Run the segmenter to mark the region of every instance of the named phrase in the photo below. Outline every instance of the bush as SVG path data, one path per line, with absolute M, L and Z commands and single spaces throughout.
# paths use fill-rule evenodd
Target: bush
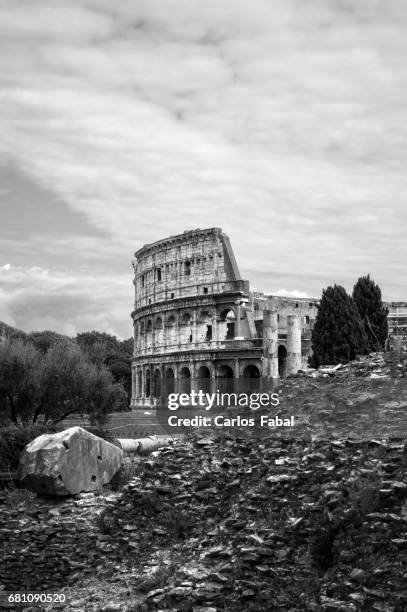
M 94 364 L 77 344 L 68 340 L 58 340 L 44 354 L 29 343 L 8 340 L 0 343 L 0 412 L 3 420 L 7 419 L 17 426 L 26 426 L 42 422 L 58 423 L 72 414 L 88 414 L 92 424 L 104 425 L 108 418 L 108 413 L 128 408 L 128 399 L 122 384 L 114 381 L 112 373 L 104 364 Z
M 309 363 L 313 367 L 317 367 L 323 364 L 333 364 L 345 363 L 354 359 L 359 354 L 364 354 L 368 352 L 368 343 L 363 323 L 355 302 L 342 286 L 335 285 L 324 290 L 322 296 L 312 334 L 312 356 Z
M 359 278 L 353 289 L 353 298 L 356 304 L 364 325 L 368 341 L 370 351 L 374 351 L 383 350 L 388 333 L 388 309 L 383 305 L 381 297 L 381 291 L 378 285 L 368 276 Z
M 34 506 L 34 501 L 36 497 L 36 494 L 26 489 L 20 489 L 14 486 L 10 487 L 7 487 L 4 492 L 4 502 L 7 507 L 11 509 L 14 509 L 23 504 L 27 510 Z

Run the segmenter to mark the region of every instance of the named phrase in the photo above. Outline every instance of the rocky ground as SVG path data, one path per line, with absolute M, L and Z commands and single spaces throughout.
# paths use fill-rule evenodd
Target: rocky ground
M 401 612 L 407 609 L 407 379 L 403 366 L 375 355 L 332 372 L 311 372 L 286 381 L 282 387 L 280 413 L 296 416 L 296 427 L 291 431 L 203 430 L 157 452 L 142 462 L 122 492 L 98 496 L 87 494 L 61 502 L 37 499 L 11 507 L 0 505 L 0 536 L 4 541 L 0 570 L 0 582 L 8 589 L 63 590 L 71 599 L 65 610 L 99 610 L 260 611 L 356 611 Z

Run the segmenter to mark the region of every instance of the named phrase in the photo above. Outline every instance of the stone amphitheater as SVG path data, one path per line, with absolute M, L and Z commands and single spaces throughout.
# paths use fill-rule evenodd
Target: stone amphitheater
M 191 230 L 144 246 L 136 252 L 133 260 L 135 295 L 135 306 L 132 314 L 135 344 L 132 366 L 132 407 L 156 406 L 164 403 L 169 393 L 189 393 L 193 390 L 208 392 L 249 392 L 269 389 L 277 379 L 282 378 L 306 366 L 311 347 L 311 332 L 317 309 L 317 300 L 273 296 L 250 290 L 249 280 L 242 279 L 229 239 L 220 228 Z

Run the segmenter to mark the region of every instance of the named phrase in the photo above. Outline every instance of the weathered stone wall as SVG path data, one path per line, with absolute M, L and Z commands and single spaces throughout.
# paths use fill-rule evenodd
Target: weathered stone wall
M 293 315 L 300 316 L 302 332 L 305 334 L 311 330 L 317 314 L 317 310 L 318 300 L 309 298 L 295 298 L 275 296 L 266 296 L 255 292 L 251 297 L 251 305 L 256 319 L 262 319 L 262 314 L 264 309 L 275 310 L 278 312 L 278 323 L 280 335 L 287 333 L 287 317 Z
M 388 302 L 386 305 L 389 311 L 388 316 L 389 336 L 389 340 L 388 344 L 391 351 L 395 345 L 394 336 L 401 336 L 401 343 L 407 350 L 407 302 Z
M 143 247 L 135 253 L 134 267 L 135 273 L 134 282 L 136 294 L 136 308 L 166 300 L 198 294 L 213 293 L 213 282 L 217 285 L 229 281 L 241 280 L 227 239 L 219 227 L 210 229 L 188 231 L 183 234 L 165 239 Z
M 254 391 L 260 389 L 263 369 L 262 358 L 263 309 L 278 310 L 279 342 L 284 352 L 278 355 L 278 370 L 281 377 L 306 366 L 310 350 L 310 332 L 316 313 L 316 301 L 274 297 L 249 292 L 249 282 L 242 279 L 228 238 L 218 227 L 204 230 L 194 230 L 146 245 L 136 252 L 134 262 L 135 308 L 132 314 L 134 330 L 134 345 L 132 406 L 154 406 L 164 403 L 169 393 L 187 393 L 191 390 L 231 391 L 246 387 Z M 301 333 L 300 344 L 296 354 L 301 357 L 290 361 L 287 357 L 290 331 L 299 327 Z M 288 316 L 296 317 L 294 327 L 287 329 Z

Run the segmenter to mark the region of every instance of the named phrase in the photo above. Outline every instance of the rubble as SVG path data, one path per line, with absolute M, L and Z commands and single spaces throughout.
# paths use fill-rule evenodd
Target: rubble
M 358 359 L 345 364 L 329 365 L 323 365 L 316 369 L 312 368 L 305 369 L 298 371 L 298 376 L 306 376 L 314 378 L 342 375 L 351 373 L 357 376 L 364 376 L 370 378 L 380 378 L 401 377 L 405 375 L 407 367 L 407 351 L 399 353 L 395 351 L 386 353 L 372 353 L 368 355 L 359 357 Z
M 333 440 L 293 440 L 271 436 L 263 440 L 226 437 L 209 446 L 193 439 L 162 451 L 154 462 L 154 469 L 148 469 L 138 478 L 129 483 L 121 499 L 104 510 L 104 520 L 109 520 L 110 534 L 119 537 L 125 527 L 136 528 L 131 537 L 136 539 L 140 552 L 180 545 L 179 563 L 166 585 L 147 593 L 147 599 L 162 609 L 188 610 L 187 605 L 225 606 L 229 610 L 268 610 L 272 601 L 275 610 L 358 610 L 361 603 L 367 611 L 382 603 L 400 610 L 400 603 L 407 604 L 407 504 L 407 444 L 381 441 L 371 444 L 367 441 Z M 124 546 L 123 553 L 131 565 L 134 552 Z M 283 465 L 279 462 L 281 458 L 289 460 Z
M 78 578 L 94 574 L 98 567 L 109 566 L 109 560 L 100 558 L 102 542 L 96 520 L 98 515 L 109 502 L 117 499 L 118 495 L 97 496 L 93 493 L 83 493 L 76 497 L 52 502 L 44 498 L 39 498 L 28 505 L 23 502 L 12 508 L 0 503 L 0 541 L 1 545 L 0 582 L 8 590 L 50 590 L 62 587 L 73 582 Z M 0 497 L 0 502 L 5 501 Z
M 2 541 L 0 582 L 8 590 L 61 588 L 65 585 L 83 585 L 94 576 L 125 582 L 131 596 L 146 605 L 145 609 L 186 610 L 203 607 L 233 610 L 372 610 L 383 604 L 402 611 L 407 603 L 406 577 L 407 573 L 407 445 L 404 440 L 296 439 L 273 435 L 263 439 L 227 435 L 211 440 L 193 437 L 161 450 L 146 461 L 139 477 L 132 479 L 121 494 L 96 497 L 92 492 L 51 506 L 40 498 L 32 509 L 0 507 L 0 537 Z M 90 587 L 83 610 L 103 610 Z M 169 561 L 161 561 L 166 553 Z
M 198 432 L 161 449 L 141 461 L 137 473 L 119 494 L 96 497 L 92 492 L 53 505 L 38 498 L 31 509 L 22 506 L 12 509 L 0 506 L 0 582 L 7 590 L 71 588 L 75 605 L 65 609 L 101 610 L 204 610 L 300 612 L 305 611 L 403 612 L 407 607 L 407 437 L 406 432 L 407 378 L 400 376 L 377 380 L 369 377 L 378 368 L 387 375 L 390 366 L 380 354 L 338 368 L 332 376 L 313 378 L 304 374 L 281 385 L 281 412 L 297 414 L 299 425 L 295 432 L 271 430 L 262 434 L 240 430 Z

